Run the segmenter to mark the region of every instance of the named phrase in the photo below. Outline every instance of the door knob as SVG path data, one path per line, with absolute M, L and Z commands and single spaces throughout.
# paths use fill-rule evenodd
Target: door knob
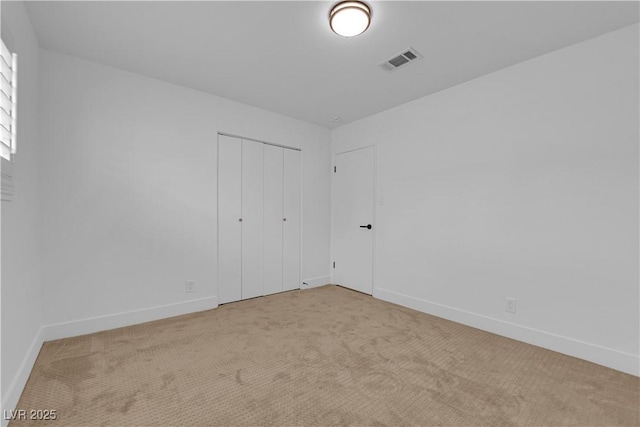
M 241 222 L 243 221 L 242 218 L 239 218 L 238 221 Z
M 361 225 L 360 228 L 363 228 L 372 229 L 372 225 L 370 224 L 366 225 Z

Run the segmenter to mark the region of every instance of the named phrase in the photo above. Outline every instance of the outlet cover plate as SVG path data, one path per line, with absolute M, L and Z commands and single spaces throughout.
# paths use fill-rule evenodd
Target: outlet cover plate
M 185 283 L 185 292 L 187 293 L 191 293 L 195 291 L 195 281 L 191 280 L 187 280 Z
M 508 297 L 507 296 L 506 301 L 505 311 L 512 313 L 516 313 L 516 299 L 514 298 Z

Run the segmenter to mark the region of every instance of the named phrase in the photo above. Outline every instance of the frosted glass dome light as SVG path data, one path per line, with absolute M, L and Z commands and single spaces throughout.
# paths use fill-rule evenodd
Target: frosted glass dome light
M 359 1 L 344 1 L 335 5 L 330 12 L 330 25 L 332 30 L 337 34 L 341 36 L 348 37 L 356 36 L 366 31 L 370 24 L 371 12 L 369 7 L 365 4 Z

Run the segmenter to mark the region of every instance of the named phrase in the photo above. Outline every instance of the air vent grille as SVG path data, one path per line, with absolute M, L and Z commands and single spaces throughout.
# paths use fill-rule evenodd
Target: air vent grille
M 418 53 L 414 48 L 410 48 L 405 50 L 401 53 L 395 55 L 381 64 L 380 63 L 380 67 L 387 71 L 394 71 L 397 69 L 422 58 L 422 55 Z

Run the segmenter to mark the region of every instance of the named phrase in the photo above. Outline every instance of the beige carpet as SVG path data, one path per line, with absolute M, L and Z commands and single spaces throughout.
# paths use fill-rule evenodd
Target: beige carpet
M 32 421 L 32 425 L 118 426 L 295 425 L 392 425 L 492 426 L 509 425 L 551 426 L 568 425 L 639 426 L 639 378 L 391 304 L 332 285 L 319 288 L 285 293 L 221 306 L 214 310 L 73 338 L 45 343 L 19 403 L 21 409 L 56 409 L 59 418 L 54 422 Z M 11 426 L 26 425 L 30 422 L 11 422 Z

